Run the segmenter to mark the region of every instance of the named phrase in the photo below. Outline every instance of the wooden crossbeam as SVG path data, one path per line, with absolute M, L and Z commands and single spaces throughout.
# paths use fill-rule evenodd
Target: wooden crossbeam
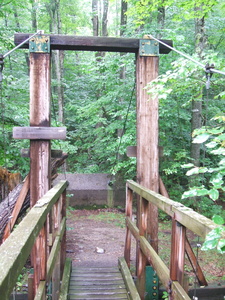
M 139 39 L 135 38 L 127 38 L 105 37 L 79 36 L 70 35 L 54 35 L 50 34 L 45 36 L 50 38 L 51 50 L 71 50 L 94 51 L 99 51 L 120 52 L 124 52 L 137 53 L 139 49 Z M 15 45 L 18 45 L 24 41 L 32 35 L 31 33 L 16 33 L 14 36 Z M 172 50 L 161 44 L 159 46 L 159 54 L 167 54 Z M 173 44 L 171 40 L 162 40 L 166 45 L 172 46 Z M 29 48 L 29 41 L 21 46 L 21 48 Z
M 59 150 L 51 149 L 51 158 L 61 158 L 63 154 L 62 151 L 63 150 Z M 21 149 L 21 156 L 24 157 L 30 157 L 30 149 L 28 148 L 23 148 L 25 149 Z
M 45 140 L 58 139 L 62 139 L 62 140 L 66 139 L 66 127 L 39 127 L 33 126 L 35 127 L 14 127 L 13 130 L 13 138 L 17 139 L 21 139 L 40 140 Z

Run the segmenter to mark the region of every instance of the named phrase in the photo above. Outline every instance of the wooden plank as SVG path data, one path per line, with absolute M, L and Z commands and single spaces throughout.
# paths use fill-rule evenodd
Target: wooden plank
M 42 127 L 34 126 L 32 127 L 14 127 L 13 130 L 13 138 L 17 139 L 21 139 L 40 140 L 45 140 L 58 139 L 65 140 L 66 138 L 66 127 Z
M 60 228 L 61 226 L 61 228 L 58 235 L 56 237 L 53 244 L 50 254 L 48 258 L 47 265 L 47 281 L 48 283 L 52 275 L 57 258 L 58 254 L 60 250 L 61 242 L 63 236 L 66 229 L 66 219 L 64 216 L 64 220 L 63 218 Z
M 133 181 L 128 180 L 127 183 L 130 189 L 131 189 L 136 193 L 152 203 L 172 217 L 176 214 L 176 220 L 184 226 L 203 238 L 205 238 L 208 233 L 212 230 L 218 227 L 213 221 L 196 212 L 180 203 L 167 198 L 144 187 Z M 223 233 L 221 237 L 225 238 L 225 233 Z
M 63 274 L 61 287 L 60 290 L 59 300 L 66 300 L 68 299 L 67 296 L 68 295 L 70 279 L 71 269 L 72 264 L 70 263 L 72 262 L 70 258 L 66 258 Z
M 62 150 L 59 150 L 51 149 L 51 158 L 61 158 L 63 153 Z M 21 152 L 21 157 L 30 157 L 30 149 L 28 148 L 23 148 L 25 149 L 21 149 L 20 154 Z
M 176 281 L 178 281 L 181 285 L 183 284 L 184 274 L 185 245 L 186 235 L 186 228 L 179 223 L 174 218 L 172 221 L 172 228 L 171 249 L 170 270 L 170 276 L 171 280 Z
M 163 285 L 167 289 L 168 289 L 171 281 L 170 277 L 169 270 L 162 260 L 161 259 L 145 238 L 140 236 L 138 228 L 134 225 L 130 218 L 127 218 L 126 221 L 133 235 L 137 241 L 139 243 L 142 250 L 145 255 L 150 263 L 153 267 L 160 279 Z M 180 284 L 177 282 L 173 282 L 171 287 L 173 291 L 174 298 L 172 299 L 176 300 L 181 299 L 186 300 L 190 300 L 189 296 L 187 294 Z
M 40 231 L 44 224 L 48 214 L 50 211 L 53 205 L 58 199 L 61 193 L 65 190 L 68 185 L 67 181 L 61 181 L 44 195 L 39 201 L 39 205 L 30 210 L 26 216 L 3 244 L 1 245 L 0 250 L 1 263 L 0 266 L 0 294 L 3 299 L 8 299 L 16 283 L 18 277 L 22 269 L 25 264 L 30 253 L 37 236 L 38 236 Z
M 82 36 L 68 35 L 57 35 L 43 35 L 47 37 L 51 36 L 50 37 L 51 49 L 54 50 L 58 49 L 59 50 L 71 50 L 94 51 L 99 51 L 120 52 L 126 52 L 137 53 L 139 49 L 139 39 L 133 38 L 127 38 L 105 37 Z M 32 35 L 32 33 L 15 33 L 14 38 L 15 45 L 20 44 Z M 168 54 L 171 50 L 167 47 L 161 44 L 159 46 L 159 52 L 162 54 Z M 172 46 L 173 44 L 171 40 L 161 40 L 166 44 Z M 27 42 L 20 47 L 29 49 L 29 43 Z
M 39 285 L 37 289 L 36 296 L 35 294 L 34 300 L 42 300 L 46 299 L 46 292 L 45 294 L 46 288 L 46 281 L 40 281 Z
M 29 173 L 25 179 L 23 186 L 21 190 L 18 198 L 15 205 L 12 213 L 12 217 L 6 227 L 4 233 L 2 240 L 5 241 L 8 237 L 10 234 L 13 227 L 14 226 L 20 212 L 21 208 L 23 204 L 29 189 L 30 180 L 29 180 L 30 178 Z
M 119 263 L 119 267 L 121 271 L 126 287 L 128 291 L 128 295 L 129 299 L 134 300 L 139 300 L 140 298 L 139 294 L 138 293 L 132 277 L 129 269 L 125 259 L 123 258 L 119 258 L 118 263 Z
M 190 262 L 192 266 L 193 270 L 195 270 L 198 281 L 200 286 L 207 286 L 208 284 L 200 266 L 197 259 L 195 255 L 187 238 L 186 236 L 185 249 L 186 253 Z
M 125 246 L 124 249 L 124 257 L 128 266 L 128 268 L 130 268 L 130 264 L 131 248 L 131 234 L 130 230 L 128 226 L 126 226 Z M 133 197 L 133 191 L 131 190 L 127 187 L 126 190 L 126 217 L 132 218 Z

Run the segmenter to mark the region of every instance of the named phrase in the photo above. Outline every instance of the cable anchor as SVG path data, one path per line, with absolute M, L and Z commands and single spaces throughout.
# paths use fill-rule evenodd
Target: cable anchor
M 205 67 L 206 81 L 206 89 L 208 90 L 210 87 L 210 81 L 213 74 L 213 69 L 215 68 L 214 64 L 209 65 L 209 63 L 207 63 Z

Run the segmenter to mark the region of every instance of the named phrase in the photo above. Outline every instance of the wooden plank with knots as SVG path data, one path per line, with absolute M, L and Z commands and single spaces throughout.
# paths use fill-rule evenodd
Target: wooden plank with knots
M 66 138 L 66 127 L 42 127 L 34 126 L 32 127 L 14 127 L 13 130 L 13 138 L 17 139 L 21 139 L 40 140 L 47 140 L 58 139 L 65 140 Z

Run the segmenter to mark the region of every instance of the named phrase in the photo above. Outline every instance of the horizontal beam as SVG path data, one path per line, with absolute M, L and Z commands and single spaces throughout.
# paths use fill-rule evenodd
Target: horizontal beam
M 51 149 L 51 158 L 60 158 L 64 155 L 63 154 L 62 150 L 59 150 Z M 25 157 L 29 158 L 30 156 L 30 149 L 28 148 L 23 148 L 25 149 L 21 149 L 20 154 L 21 152 L 21 157 Z
M 13 130 L 13 138 L 17 139 L 21 139 L 40 140 L 47 140 L 58 139 L 65 140 L 66 138 L 66 127 L 38 127 L 32 126 L 34 127 L 14 127 Z
M 8 238 L 0 247 L 0 255 L 1 259 L 0 268 L 0 291 L 1 299 L 9 299 L 11 293 L 16 283 L 18 277 L 30 253 L 34 243 L 38 235 L 46 220 L 47 216 L 51 209 L 68 185 L 67 181 L 61 181 L 51 189 L 40 199 L 44 204 L 41 206 L 36 206 L 32 208 L 18 226 L 11 234 Z
M 139 43 L 140 39 L 134 38 L 127 38 L 105 37 L 82 36 L 68 35 L 45 35 L 46 37 L 50 36 L 50 40 L 51 50 L 66 50 L 89 51 L 98 51 L 119 52 L 123 52 L 138 53 L 139 47 Z M 15 45 L 18 45 L 27 39 L 33 34 L 25 33 L 16 33 L 14 36 Z M 168 54 L 171 50 L 167 47 L 161 44 L 159 46 L 159 54 Z M 173 44 L 171 40 L 161 40 L 163 42 L 171 47 Z M 29 42 L 27 42 L 20 47 L 29 49 Z
M 208 233 L 212 230 L 218 227 L 214 222 L 202 215 L 189 208 L 178 202 L 174 201 L 148 189 L 135 182 L 131 180 L 127 180 L 127 186 L 136 193 L 148 201 L 155 205 L 166 213 L 184 226 L 192 231 L 199 236 L 205 238 Z M 225 234 L 221 235 L 224 239 Z

